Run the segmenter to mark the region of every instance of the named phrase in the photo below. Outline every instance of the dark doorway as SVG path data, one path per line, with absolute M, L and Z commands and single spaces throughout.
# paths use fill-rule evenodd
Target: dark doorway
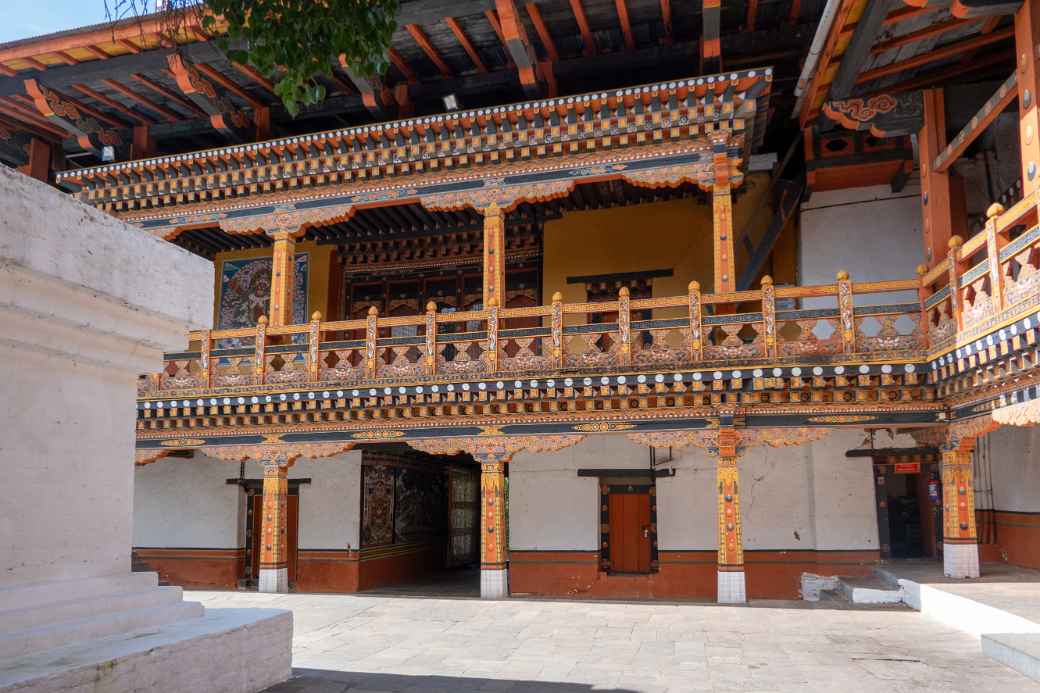
M 905 456 L 887 456 L 875 458 L 874 466 L 880 550 L 882 558 L 900 559 L 915 558 L 939 558 L 941 524 L 940 520 L 941 504 L 938 464 L 932 455 L 915 455 L 909 459 Z
M 651 565 L 651 486 L 611 486 L 609 496 L 609 512 L 610 558 L 611 572 L 620 573 L 649 573 Z

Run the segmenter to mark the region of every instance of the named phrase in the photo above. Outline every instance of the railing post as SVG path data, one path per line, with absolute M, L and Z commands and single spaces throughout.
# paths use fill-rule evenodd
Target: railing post
M 367 377 L 374 378 L 377 376 L 378 368 L 377 344 L 378 328 L 378 308 L 375 306 L 371 306 L 367 316 L 365 353 L 365 369 Z
M 771 276 L 764 275 L 761 281 L 762 300 L 761 298 L 764 330 L 765 354 L 766 359 L 776 357 L 777 353 L 775 313 L 775 288 Z
M 211 345 L 210 330 L 202 330 L 200 333 L 200 385 L 204 388 L 209 388 L 212 383 L 210 361 Z
M 959 332 L 963 328 L 962 322 L 959 279 L 959 261 L 960 249 L 963 243 L 963 239 L 956 235 L 950 238 L 948 245 L 948 261 L 949 293 L 951 304 L 951 311 L 953 320 Z
M 425 339 L 424 374 L 433 376 L 436 372 L 436 340 L 437 336 L 436 315 L 436 303 L 433 301 L 429 301 L 426 307 L 425 326 Z
M 562 292 L 556 291 L 552 297 L 551 320 L 551 338 L 552 346 L 551 363 L 553 368 L 562 368 L 564 360 L 563 327 Z
M 499 309 L 497 297 L 492 296 L 489 300 L 487 308 L 487 332 L 486 355 L 486 363 L 489 373 L 497 373 L 499 364 L 498 342 L 499 316 Z
M 312 315 L 311 321 L 309 326 L 308 345 L 309 358 L 308 365 L 308 369 L 309 377 L 311 382 L 318 382 L 320 373 L 319 363 L 320 331 L 320 323 L 322 315 L 319 311 L 315 311 Z
M 619 365 L 626 366 L 631 364 L 632 357 L 631 352 L 631 326 L 630 293 L 627 287 L 622 286 L 619 291 L 618 312 L 618 328 L 620 345 L 619 356 Z
M 702 322 L 702 310 L 700 286 L 698 281 L 691 281 L 688 286 L 689 339 L 688 343 L 691 361 L 701 361 L 703 357 Z
M 999 254 L 1000 250 L 1000 245 L 996 229 L 997 219 L 1005 210 L 1003 206 L 998 203 L 993 203 L 987 210 L 987 219 L 985 227 L 990 278 L 992 307 L 994 311 L 999 312 L 1004 308 L 1003 274 L 1001 270 Z
M 920 311 L 920 330 L 922 337 L 924 348 L 930 347 L 930 336 L 928 312 L 926 306 L 926 302 L 929 296 L 929 292 L 928 288 L 924 283 L 924 277 L 928 271 L 926 264 L 919 264 L 916 269 L 919 283 L 918 292 Z
M 265 380 L 266 359 L 265 355 L 266 339 L 266 332 L 268 321 L 267 316 L 260 316 L 258 320 L 254 349 L 255 354 L 254 359 L 254 368 L 255 380 L 257 385 L 262 385 Z
M 848 272 L 843 270 L 838 272 L 836 276 L 838 288 L 837 292 L 843 350 L 843 353 L 854 353 L 856 348 L 855 323 L 854 319 L 853 288 Z

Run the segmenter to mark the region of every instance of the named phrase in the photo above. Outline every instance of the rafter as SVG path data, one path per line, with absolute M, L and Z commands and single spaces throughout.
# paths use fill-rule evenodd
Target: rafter
M 90 106 L 74 98 L 64 94 L 59 94 L 51 90 L 52 94 L 61 99 L 64 103 L 80 110 L 85 114 L 111 127 L 118 129 L 131 127 L 129 123 Z M 28 96 L 16 95 L 15 98 L 21 101 L 27 106 L 32 106 L 36 105 L 36 99 L 29 90 L 28 83 L 30 81 L 36 82 L 35 78 L 32 80 L 26 80 L 26 89 Z
M 388 57 L 391 62 L 402 74 L 408 83 L 413 84 L 418 82 L 417 76 L 405 59 L 392 47 L 388 49 Z
M 582 37 L 582 51 L 584 56 L 592 56 L 596 54 L 597 48 L 594 37 L 591 31 L 585 11 L 581 0 L 569 0 L 570 5 Z
M 267 105 L 258 99 L 232 80 L 227 77 L 218 70 L 207 64 L 203 63 L 199 63 L 195 65 L 199 71 L 218 84 L 247 103 L 251 108 L 258 109 Z
M 871 55 L 871 49 L 883 29 L 883 21 L 888 13 L 889 0 L 868 0 L 862 15 L 857 23 L 852 37 L 842 56 L 838 70 L 830 87 L 829 100 L 839 100 L 848 98 L 859 74 Z
M 109 79 L 103 79 L 102 83 L 117 92 L 136 102 L 145 108 L 161 116 L 168 122 L 177 122 L 183 119 L 180 115 L 160 105 L 148 98 L 135 92 L 119 82 Z
M 23 106 L 12 99 L 0 99 L 0 113 L 28 127 L 35 128 L 50 135 L 59 140 L 69 139 L 70 134 L 63 128 L 40 115 L 34 105 L 30 107 Z
M 626 50 L 631 51 L 635 50 L 635 42 L 632 31 L 626 0 L 615 0 L 615 8 L 617 13 L 622 35 L 625 43 Z
M 756 26 L 757 20 L 758 4 L 758 0 L 747 0 L 746 6 L 745 31 L 748 32 L 753 32 Z
M 96 58 L 100 60 L 106 60 L 113 56 L 93 45 L 83 45 L 82 48 L 92 54 Z
M 352 70 L 346 60 L 344 55 L 340 55 L 341 66 L 360 94 L 364 105 L 371 115 L 379 119 L 387 119 L 393 113 L 392 98 L 390 91 L 383 83 L 381 78 L 377 75 L 366 77 Z
M 68 53 L 64 51 L 59 51 L 55 53 L 60 58 L 68 65 L 75 65 L 80 63 L 81 61 L 75 58 Z
M 252 66 L 232 61 L 230 62 L 233 68 L 257 84 L 271 94 L 275 94 L 273 82 L 262 74 Z
M 667 45 L 673 43 L 672 14 L 670 0 L 660 0 L 660 5 L 662 21 L 664 32 L 663 42 Z M 800 0 L 794 0 L 795 3 Z
M 1013 29 L 1009 28 L 1001 31 L 975 37 L 944 46 L 935 50 L 877 68 L 862 72 L 855 80 L 856 84 L 861 84 L 933 62 L 941 60 L 1000 41 L 1010 38 L 1013 34 Z
M 976 20 L 953 19 L 948 21 L 934 24 L 919 30 L 902 35 L 887 41 L 876 44 L 871 49 L 872 54 L 878 54 L 895 49 L 929 38 L 933 37 L 963 26 L 968 23 Z
M 141 124 L 147 125 L 156 123 L 153 119 L 143 114 L 137 112 L 117 101 L 95 90 L 84 84 L 73 84 L 72 88 L 84 95 L 106 106 L 123 114 Z
M 251 135 L 248 131 L 249 118 L 225 97 L 219 95 L 213 85 L 206 80 L 196 66 L 178 54 L 170 54 L 167 58 L 172 73 L 181 92 L 192 101 L 209 116 L 211 125 L 229 139 L 240 142 L 249 140 Z
M 555 62 L 559 60 L 559 56 L 557 48 L 537 6 L 533 1 L 526 4 L 525 8 L 533 24 L 547 55 L 551 61 Z
M 125 155 L 125 142 L 118 132 L 104 129 L 96 116 L 78 103 L 43 86 L 35 79 L 26 79 L 24 83 L 27 92 L 36 111 L 48 121 L 76 139 L 80 146 L 89 151 L 101 154 L 104 147 L 109 146 L 120 149 L 120 155 Z
M 536 58 L 525 29 L 518 12 L 514 0 L 496 0 L 495 3 L 506 47 L 518 70 L 521 84 L 528 97 L 537 96 L 541 94 L 536 66 Z
M 137 45 L 128 39 L 122 38 L 124 39 L 117 39 L 116 43 L 121 46 L 125 48 L 133 54 L 139 54 L 142 49 Z
M 189 100 L 159 83 L 152 80 L 146 76 L 138 73 L 133 73 L 131 78 L 167 99 L 173 102 L 190 113 L 201 116 L 206 115 L 199 107 Z
M 721 28 L 721 0 L 702 0 L 702 33 L 700 42 L 701 52 L 701 73 L 716 73 L 722 71 L 721 42 L 720 34 Z
M 445 17 L 444 21 L 472 61 L 478 71 L 484 73 L 488 71 L 486 67 L 469 38 L 455 19 L 451 17 Z
M 433 63 L 444 78 L 451 79 L 454 75 L 452 70 L 429 40 L 422 28 L 415 24 L 408 24 L 405 28 L 422 50 Z
M 34 69 L 40 71 L 45 71 L 48 66 L 32 57 L 23 57 L 22 61 L 30 65 Z

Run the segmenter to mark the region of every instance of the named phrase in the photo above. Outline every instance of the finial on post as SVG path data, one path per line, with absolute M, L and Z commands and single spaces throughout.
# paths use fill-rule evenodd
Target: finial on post
M 696 292 L 700 291 L 700 284 L 697 280 L 692 280 L 688 285 L 688 291 L 692 293 L 692 292 Z
M 371 306 L 368 312 L 368 316 L 371 317 L 377 317 L 379 313 L 378 308 L 375 306 Z
M 558 291 L 557 291 L 553 293 L 552 298 L 552 302 L 562 302 L 563 298 L 562 292 Z
M 963 244 L 963 238 L 958 235 L 953 235 L 950 239 L 948 243 L 948 247 L 952 250 L 960 248 Z
M 268 324 L 268 319 L 265 315 L 261 315 L 258 319 L 257 321 L 259 325 L 264 325 Z
M 845 270 L 839 270 L 836 275 L 836 281 L 845 281 L 849 280 L 849 273 Z
M 991 219 L 999 216 L 1005 212 L 1005 208 L 999 202 L 995 202 L 988 207 L 986 212 L 987 218 Z
M 314 311 L 314 312 L 311 317 L 312 321 L 320 321 L 322 317 L 322 315 L 320 311 Z
M 622 286 L 619 290 L 619 297 L 628 297 L 630 292 L 628 288 L 624 286 Z
M 498 307 L 498 301 L 497 297 L 493 296 L 488 299 L 486 307 L 487 309 Z
M 916 273 L 920 276 L 924 276 L 928 271 L 928 266 L 922 263 L 916 267 Z
M 773 280 L 771 276 L 769 275 L 764 275 L 761 280 L 761 284 L 764 285 L 771 285 L 773 284 Z
M 437 312 L 437 307 L 436 302 L 431 300 L 426 305 L 426 312 Z

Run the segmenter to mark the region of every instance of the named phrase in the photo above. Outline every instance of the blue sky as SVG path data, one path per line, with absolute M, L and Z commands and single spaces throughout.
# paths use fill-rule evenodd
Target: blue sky
M 78 27 L 106 21 L 105 8 L 105 0 L 0 0 L 0 43 Z

